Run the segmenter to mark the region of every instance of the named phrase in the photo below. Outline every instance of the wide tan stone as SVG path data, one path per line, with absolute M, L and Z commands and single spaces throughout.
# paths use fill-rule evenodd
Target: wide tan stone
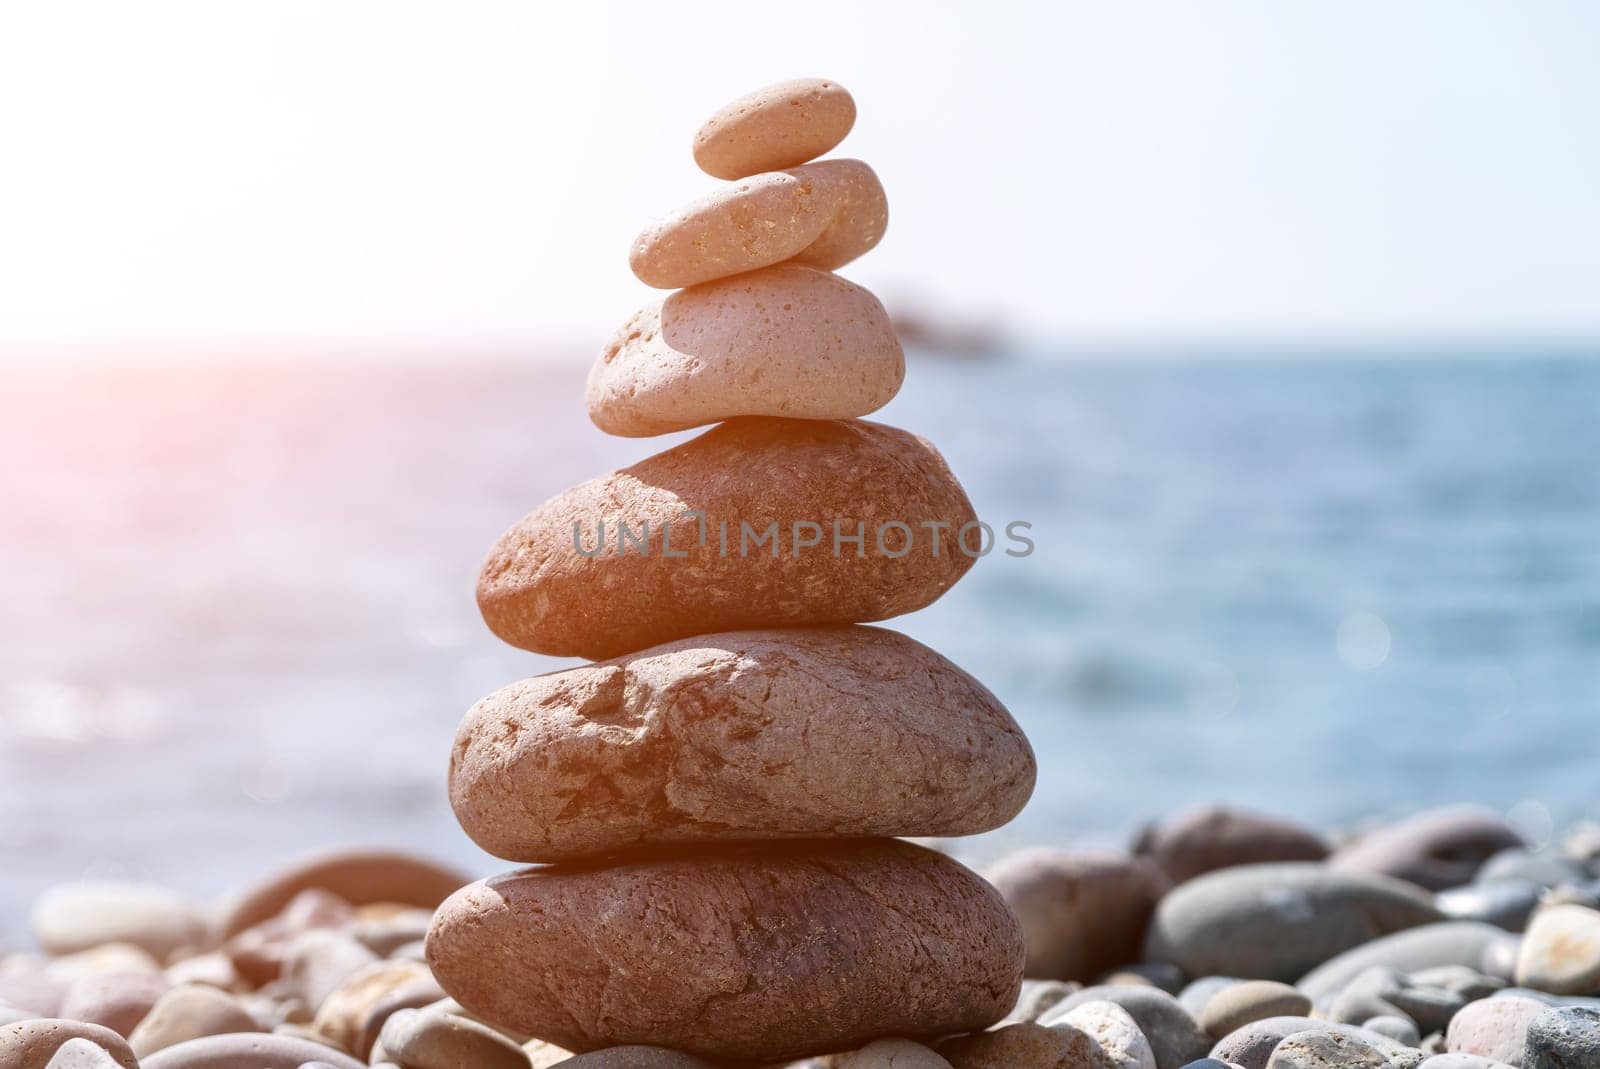
M 60 1011 L 62 1017 L 101 1025 L 126 1038 L 172 985 L 162 973 L 142 971 L 121 971 L 89 974 L 77 978 L 69 986 Z
M 167 889 L 155 885 L 110 881 L 86 881 L 60 885 L 45 892 L 33 907 L 31 921 L 35 937 L 41 948 L 54 955 L 66 955 L 114 942 L 134 945 L 161 961 L 178 948 L 200 946 L 207 938 L 207 925 L 197 906 Z
M 265 1031 L 240 1000 L 225 992 L 201 984 L 172 989 L 161 997 L 129 1036 L 129 1043 L 134 1053 L 143 1058 L 170 1046 L 211 1035 Z
M 645 308 L 630 319 L 609 342 L 589 374 L 587 407 L 594 424 L 608 433 L 625 436 L 655 435 L 741 416 L 781 416 L 810 419 L 845 419 L 867 415 L 892 399 L 904 378 L 905 358 L 886 310 L 870 292 L 828 272 L 791 263 L 690 287 Z
M 1020 988 L 1023 948 L 1016 920 L 995 891 L 969 870 L 940 854 L 899 840 L 680 847 L 668 853 L 524 870 L 465 887 L 439 909 L 427 947 L 436 979 L 465 1006 L 485 1018 L 579 1051 L 633 1043 L 651 1043 L 713 1059 L 778 1060 L 857 1046 L 878 1035 L 935 1036 L 982 1028 L 1004 1016 Z
M 806 78 L 780 82 L 754 91 L 723 107 L 697 131 L 693 143 L 693 157 L 702 170 L 715 177 L 732 180 L 798 165 L 821 156 L 838 145 L 851 130 L 857 113 L 853 99 L 842 86 L 824 79 Z
M 870 167 L 859 160 L 833 159 L 755 175 L 706 194 L 647 227 L 634 241 L 629 263 L 638 279 L 656 288 L 677 289 L 755 270 L 795 258 L 808 265 L 833 270 L 869 250 L 882 236 L 887 224 L 887 205 L 880 182 Z
M 511 644 L 543 653 L 603 659 L 687 636 L 750 628 L 875 621 L 912 611 L 933 602 L 963 575 L 985 543 L 970 502 L 942 458 L 928 442 L 907 432 L 873 423 L 748 418 L 722 424 L 686 443 L 556 496 L 514 526 L 494 546 L 479 577 L 478 602 L 491 629 Z M 645 532 L 645 548 L 623 539 L 622 525 L 636 538 Z
M 1035 782 L 1034 756 L 1019 727 L 989 690 L 938 653 L 898 633 L 870 627 L 838 626 L 706 635 L 513 684 L 477 703 L 458 731 L 450 769 L 450 798 L 463 828 L 486 851 L 517 861 L 555 861 L 643 845 L 774 838 L 968 835 L 998 827 L 1021 811 Z

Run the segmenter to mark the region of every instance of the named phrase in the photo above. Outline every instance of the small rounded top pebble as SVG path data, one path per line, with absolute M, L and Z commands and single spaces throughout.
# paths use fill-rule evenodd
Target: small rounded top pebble
M 852 96 L 841 86 L 825 79 L 807 78 L 777 83 L 752 92 L 723 107 L 700 128 L 693 141 L 693 157 L 702 170 L 717 178 L 736 180 L 764 172 L 785 169 L 813 160 L 837 146 L 851 130 L 857 113 Z

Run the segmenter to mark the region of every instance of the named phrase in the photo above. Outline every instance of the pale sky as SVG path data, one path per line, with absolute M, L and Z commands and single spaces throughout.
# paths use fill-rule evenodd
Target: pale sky
M 692 165 L 691 133 L 724 101 L 767 82 L 809 74 L 835 78 L 855 93 L 860 119 L 839 152 L 871 162 L 888 188 L 892 221 L 882 246 L 842 272 L 894 301 L 913 292 L 966 313 L 1003 315 L 1019 333 L 1120 339 L 1539 335 L 1600 337 L 1600 5 L 1580 0 L 1205 0 L 1008 3 L 674 3 L 308 2 L 55 2 L 0 6 L 0 352 L 171 346 L 209 351 L 324 345 L 529 348 L 552 336 L 595 344 L 653 294 L 627 271 L 627 245 L 646 221 L 716 184 Z

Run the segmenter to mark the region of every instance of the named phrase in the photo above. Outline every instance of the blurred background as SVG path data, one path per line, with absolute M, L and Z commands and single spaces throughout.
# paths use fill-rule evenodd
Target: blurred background
M 826 75 L 855 93 L 861 117 L 840 152 L 870 161 L 888 188 L 893 222 L 881 247 L 842 273 L 876 291 L 906 327 L 907 386 L 880 418 L 934 437 L 987 520 L 1033 524 L 1034 555 L 986 558 L 940 603 L 895 623 L 985 680 L 1022 721 L 1041 757 L 1040 789 L 1019 822 L 956 848 L 975 862 L 1018 844 L 1121 842 L 1143 821 L 1190 802 L 1223 800 L 1334 828 L 1440 801 L 1479 800 L 1507 813 L 1535 843 L 1600 806 L 1600 67 L 1600 8 L 1576 1 L 1081 3 L 540 4 L 379 2 L 56 4 L 0 8 L 0 927 L 14 931 L 37 888 L 68 877 L 125 875 L 210 893 L 314 845 L 358 841 L 405 844 L 484 872 L 502 866 L 473 849 L 450 817 L 442 783 L 453 727 L 473 700 L 510 680 L 563 665 L 501 645 L 479 621 L 472 588 L 481 555 L 510 522 L 564 487 L 677 442 L 607 439 L 583 415 L 582 381 L 601 344 L 651 293 L 627 271 L 628 241 L 649 220 L 713 185 L 688 156 L 693 130 L 728 99 L 778 78 Z

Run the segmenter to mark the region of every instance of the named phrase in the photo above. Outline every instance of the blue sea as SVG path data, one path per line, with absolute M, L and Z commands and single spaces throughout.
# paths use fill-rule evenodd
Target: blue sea
M 1226 800 L 1335 829 L 1442 801 L 1474 799 L 1507 813 L 1536 840 L 1579 818 L 1600 818 L 1600 363 L 1512 352 L 1497 358 L 1106 361 L 913 359 L 903 394 L 877 417 L 933 438 L 989 523 L 1031 523 L 1032 555 L 986 557 L 938 604 L 892 623 L 983 678 L 1020 720 L 1039 754 L 1040 784 L 1025 814 L 1008 828 L 954 846 L 976 863 L 1022 843 L 1121 844 L 1145 821 L 1191 803 Z M 478 619 L 472 588 L 482 553 L 509 523 L 558 490 L 675 442 L 609 439 L 589 426 L 580 401 L 588 353 L 532 364 L 473 362 L 8 368 L 0 375 L 0 935 L 18 936 L 28 900 L 47 883 L 89 874 L 159 880 L 208 896 L 311 847 L 348 841 L 403 844 L 485 873 L 504 866 L 474 849 L 452 821 L 442 785 L 454 725 L 473 700 L 508 681 L 568 663 L 509 649 Z

